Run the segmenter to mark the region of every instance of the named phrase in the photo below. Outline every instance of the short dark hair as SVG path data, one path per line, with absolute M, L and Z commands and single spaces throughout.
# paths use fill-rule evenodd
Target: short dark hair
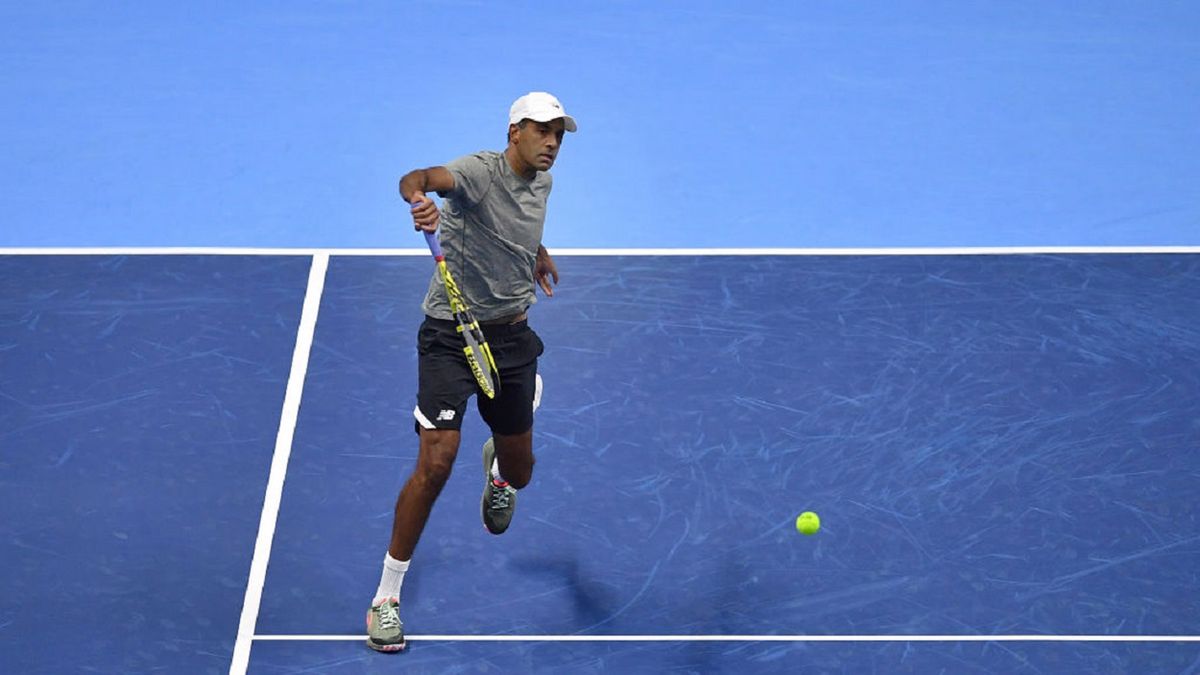
M 530 122 L 530 118 L 524 118 L 514 125 L 519 129 L 523 129 Z M 509 131 L 506 135 L 506 146 L 511 140 L 511 124 Z

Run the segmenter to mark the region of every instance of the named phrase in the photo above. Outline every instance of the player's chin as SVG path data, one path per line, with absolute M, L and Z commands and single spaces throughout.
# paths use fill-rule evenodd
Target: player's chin
M 537 166 L 539 170 L 545 171 L 551 168 L 555 162 L 555 157 L 547 155 L 540 155 L 538 158 Z

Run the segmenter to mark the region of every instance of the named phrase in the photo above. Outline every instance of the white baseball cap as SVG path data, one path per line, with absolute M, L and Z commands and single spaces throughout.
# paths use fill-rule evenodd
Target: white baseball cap
M 511 124 L 516 124 L 525 118 L 538 122 L 547 122 L 560 118 L 564 119 L 565 131 L 574 132 L 578 129 L 574 118 L 566 114 L 560 102 L 551 94 L 544 92 L 531 92 L 515 100 L 511 107 L 509 118 Z

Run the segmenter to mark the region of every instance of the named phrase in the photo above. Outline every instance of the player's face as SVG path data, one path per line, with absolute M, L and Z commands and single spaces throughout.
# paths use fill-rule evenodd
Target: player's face
M 561 118 L 545 122 L 527 121 L 523 128 L 519 127 L 513 132 L 517 152 L 523 164 L 536 171 L 548 171 L 556 160 L 565 132 L 564 122 Z

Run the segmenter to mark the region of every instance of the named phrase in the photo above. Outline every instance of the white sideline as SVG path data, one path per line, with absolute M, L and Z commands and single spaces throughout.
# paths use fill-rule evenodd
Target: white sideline
M 265 496 L 230 669 L 230 675 L 244 675 L 247 669 L 267 570 L 298 413 L 329 259 L 324 253 L 313 256 L 297 334 Z

